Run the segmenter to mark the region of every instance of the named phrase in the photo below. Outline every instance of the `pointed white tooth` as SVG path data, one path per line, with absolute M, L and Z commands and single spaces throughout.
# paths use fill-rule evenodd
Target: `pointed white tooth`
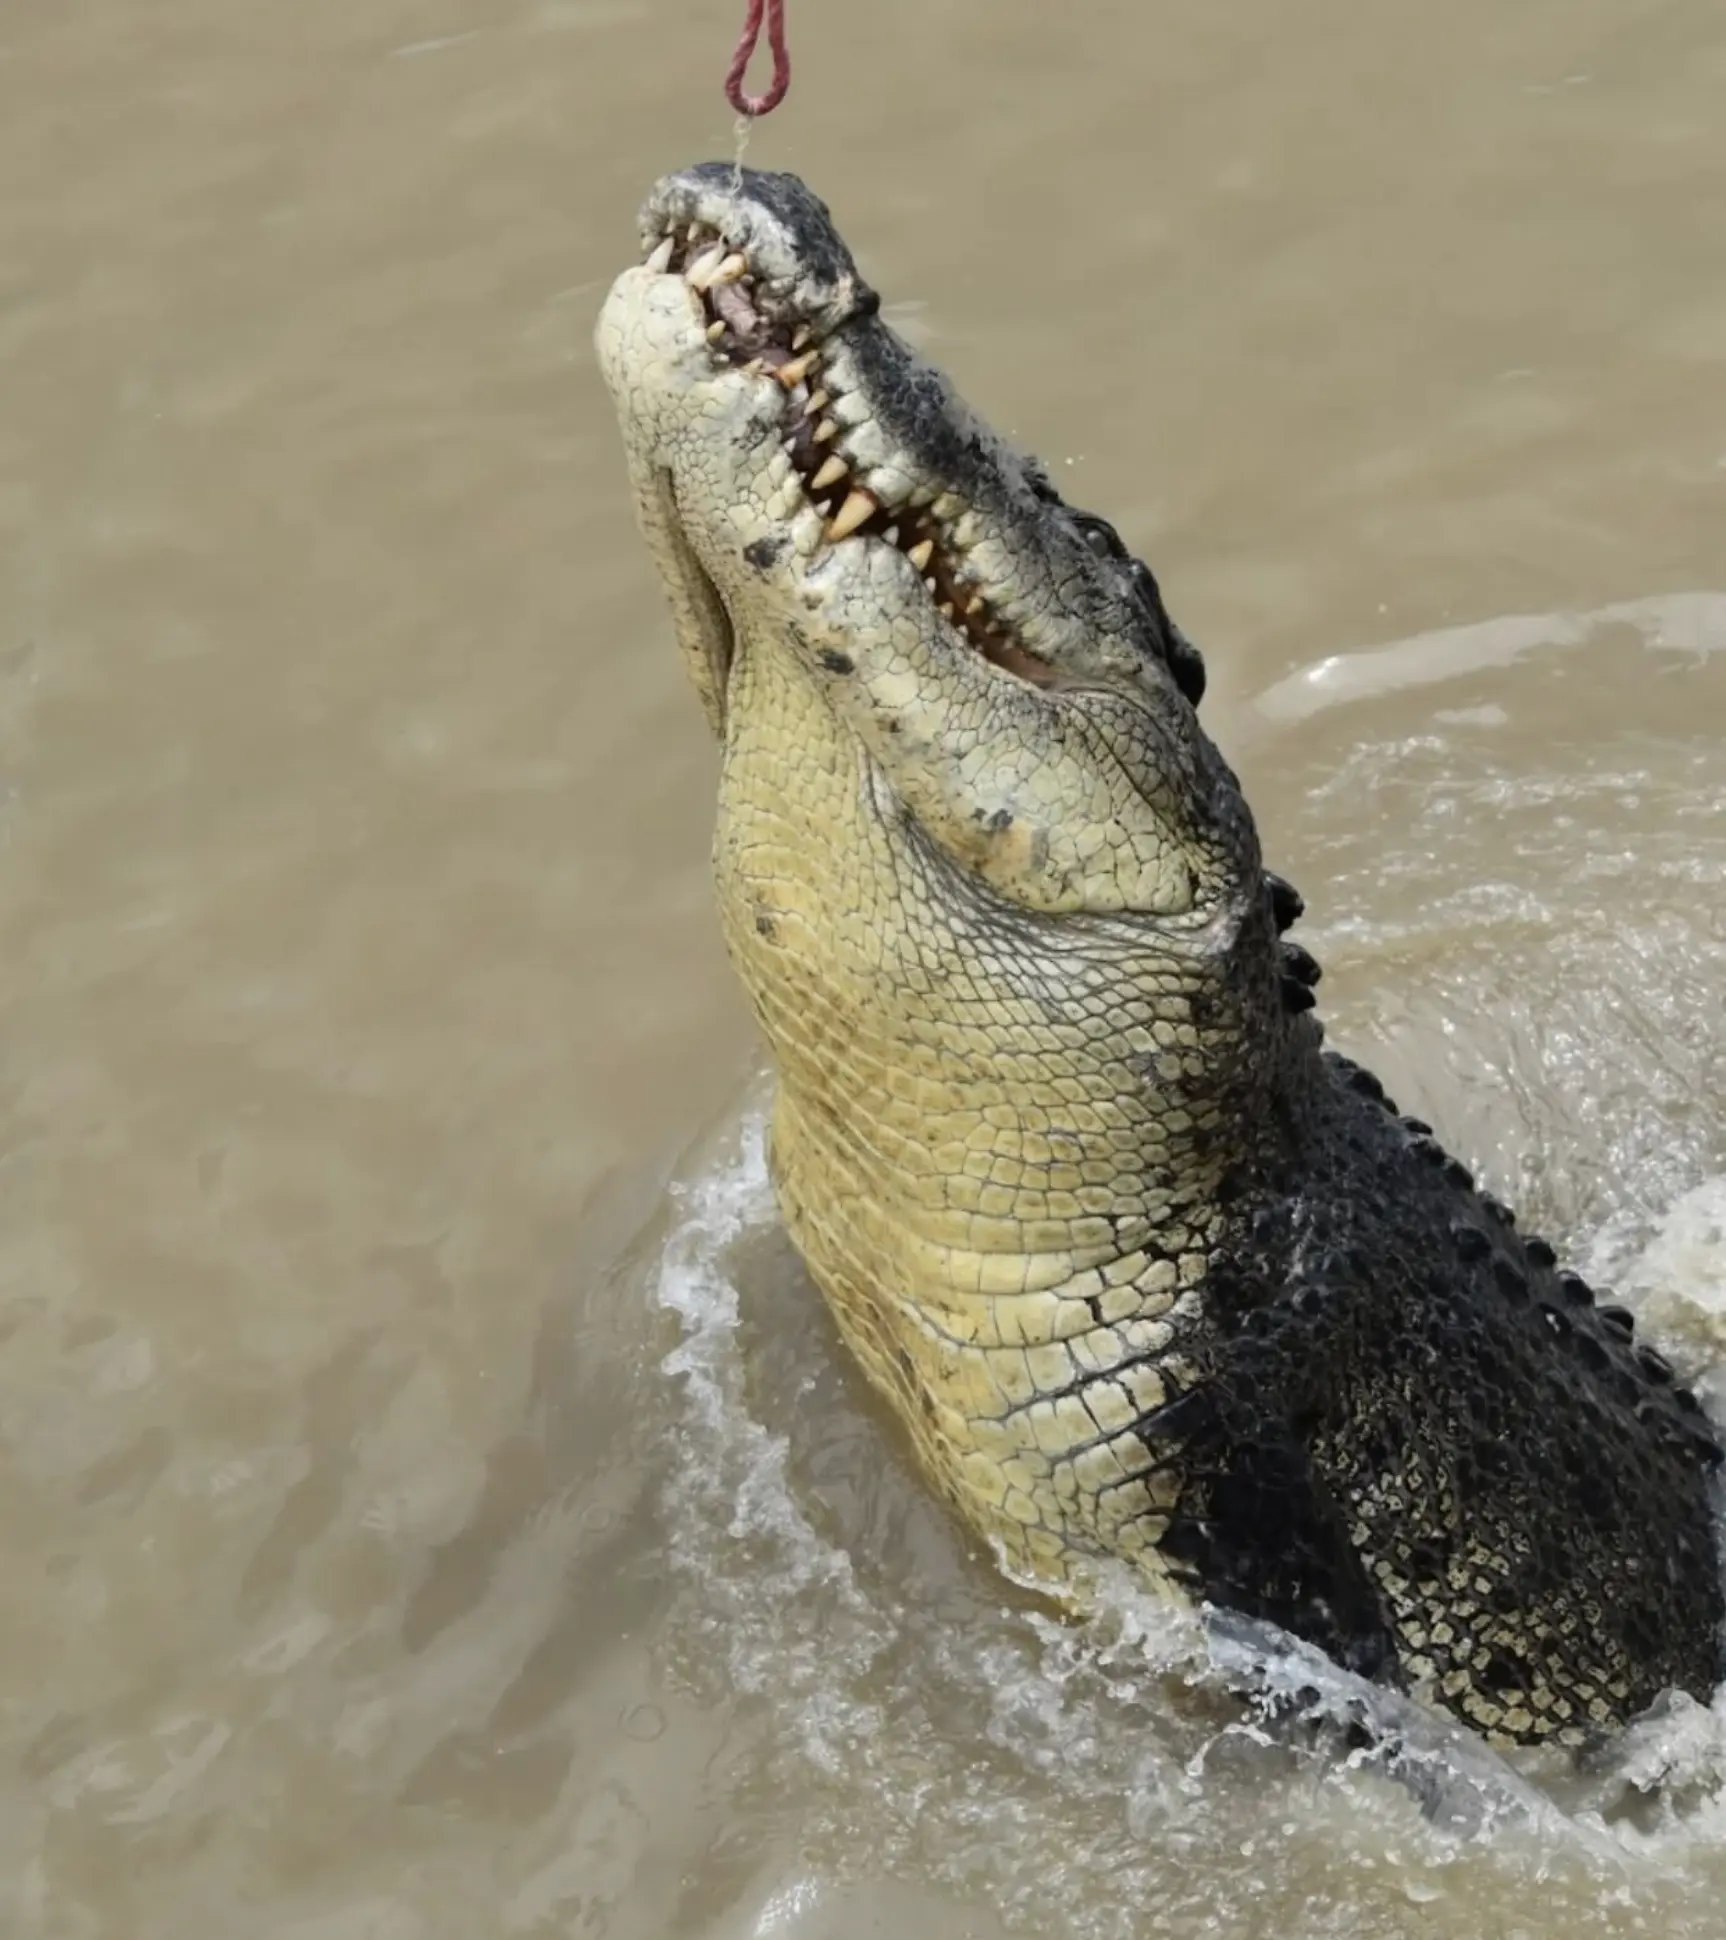
M 953 493 L 943 493 L 935 498 L 931 509 L 936 518 L 945 522 L 956 519 L 965 509 L 964 502 Z
M 704 233 L 703 225 L 697 221 L 691 221 L 687 227 L 686 238 L 688 244 L 693 247 L 702 237 Z
M 980 592 L 973 594 L 966 605 L 964 611 L 967 617 L 977 614 L 985 608 L 986 602 L 984 595 Z
M 724 320 L 717 320 L 708 327 L 706 334 L 709 344 L 717 344 L 726 334 L 728 327 Z
M 666 236 L 655 248 L 646 260 L 645 267 L 653 273 L 665 273 L 669 268 L 674 250 L 674 237 Z
M 936 578 L 932 574 L 925 577 L 923 582 L 927 590 L 933 593 L 938 592 L 938 586 Z
M 705 291 L 711 284 L 725 258 L 724 245 L 715 245 L 694 261 L 685 271 L 685 280 L 698 291 Z
M 925 539 L 910 549 L 908 556 L 915 567 L 921 574 L 928 566 L 934 554 L 934 542 L 930 539 Z
M 824 410 L 831 401 L 829 393 L 823 389 L 815 392 L 805 405 L 802 414 L 805 418 L 817 416 Z
M 841 457 L 836 454 L 829 456 L 811 480 L 811 489 L 817 491 L 825 490 L 847 476 L 849 468 Z
M 951 622 L 955 617 L 955 610 L 952 602 L 943 602 L 938 607 L 938 611 L 941 616 Z
M 779 366 L 776 375 L 787 390 L 793 389 L 804 380 L 810 370 L 818 361 L 818 353 L 812 351 Z
M 829 443 L 838 436 L 838 426 L 830 419 L 824 419 L 815 429 L 812 435 L 815 444 Z
M 848 496 L 828 527 L 827 536 L 830 542 L 836 542 L 850 535 L 876 513 L 879 508 L 874 498 L 865 491 L 856 488 Z
M 892 546 L 897 547 L 899 540 L 899 527 L 894 523 L 888 527 L 883 535 L 887 543 Z
M 764 367 L 763 360 L 759 357 L 755 357 L 741 367 L 743 374 L 749 375 L 757 375 L 762 374 Z
M 711 281 L 712 286 L 723 286 L 740 280 L 747 274 L 748 266 L 747 260 L 741 253 L 733 253 L 726 256 L 712 276 Z
M 803 350 L 810 342 L 813 334 L 811 328 L 807 325 L 799 325 L 793 337 L 791 347 L 794 352 Z

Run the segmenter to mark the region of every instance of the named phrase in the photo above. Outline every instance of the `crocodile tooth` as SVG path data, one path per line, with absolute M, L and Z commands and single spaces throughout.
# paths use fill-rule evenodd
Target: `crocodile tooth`
M 725 257 L 723 245 L 717 243 L 686 269 L 685 278 L 689 285 L 699 291 L 704 291 L 710 287 Z
M 853 533 L 879 510 L 877 502 L 868 492 L 855 488 L 848 496 L 828 528 L 826 536 L 830 542 L 837 542 Z
M 895 524 L 889 526 L 884 534 L 885 541 L 891 546 L 897 547 L 899 540 L 899 527 Z
M 806 418 L 820 415 L 831 401 L 830 394 L 824 389 L 816 391 L 805 406 L 802 415 Z
M 904 508 L 908 499 L 910 482 L 906 473 L 894 464 L 874 464 L 870 470 L 868 480 L 870 487 L 883 502 L 898 508 Z M 851 441 L 854 462 L 858 462 L 865 456 L 855 450 L 859 439 L 854 435 Z
M 709 344 L 717 344 L 725 335 L 728 327 L 722 319 L 714 322 L 709 326 L 706 334 Z
M 957 518 L 965 509 L 964 501 L 952 493 L 944 493 L 935 498 L 931 509 L 935 517 L 945 523 Z
M 725 257 L 710 279 L 710 286 L 716 287 L 739 281 L 748 273 L 747 258 L 740 253 L 733 253 Z
M 849 467 L 840 456 L 834 454 L 829 456 L 811 480 L 811 488 L 816 491 L 824 490 L 847 476 Z
M 645 267 L 652 273 L 664 273 L 669 269 L 674 249 L 674 238 L 667 235 L 655 248 L 646 260 Z
M 964 609 L 966 617 L 976 614 L 984 608 L 986 604 L 984 593 L 978 592 L 973 595 Z
M 776 373 L 782 385 L 788 390 L 793 389 L 804 380 L 810 370 L 818 361 L 818 354 L 813 350 L 780 366 Z
M 955 608 L 951 602 L 942 602 L 937 609 L 941 616 L 951 622 L 955 620 Z
M 926 589 L 932 593 L 936 593 L 939 589 L 937 580 L 934 575 L 930 574 L 925 577 L 923 582 Z
M 920 573 L 927 569 L 934 552 L 934 543 L 932 539 L 924 539 L 909 550 L 908 557 Z
M 831 442 L 838 434 L 838 426 L 832 419 L 824 419 L 816 427 L 812 435 L 814 443 L 821 444 Z
M 810 342 L 813 334 L 810 325 L 798 325 L 790 346 L 794 352 L 802 351 Z

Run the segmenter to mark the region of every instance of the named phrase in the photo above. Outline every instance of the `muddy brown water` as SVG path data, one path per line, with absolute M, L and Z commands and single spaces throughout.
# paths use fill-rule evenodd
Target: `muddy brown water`
M 616 0 L 64 1 L 0 16 L 0 889 L 5 1135 L 0 1201 L 0 1932 L 31 1940 L 897 1939 L 1726 1935 L 1726 1721 L 1695 1705 L 1578 1775 L 1510 1769 L 1439 1732 L 1413 1785 L 1240 1723 L 1191 1638 L 1127 1605 L 1089 1634 L 1052 1633 L 954 1538 L 840 1359 L 761 1195 L 755 1045 L 711 918 L 705 862 L 714 762 L 635 535 L 587 333 L 654 175 L 732 144 L 716 84 L 737 10 Z M 1600 1271 L 1626 1275 L 1650 1241 L 1685 1297 L 1719 1290 L 1726 1114 L 1726 28 L 1701 0 L 1051 7 L 1028 0 L 884 0 L 792 10 L 798 79 L 750 158 L 802 171 L 828 199 L 903 327 L 1151 559 L 1212 665 L 1211 726 L 1242 770 L 1273 860 L 1306 890 L 1333 1039 L 1365 1052 L 1482 1174 Z

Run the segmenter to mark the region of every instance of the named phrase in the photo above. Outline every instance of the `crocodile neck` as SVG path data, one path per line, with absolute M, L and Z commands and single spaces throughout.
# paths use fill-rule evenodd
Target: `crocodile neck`
M 1065 1582 L 1140 1511 L 1125 1544 L 1154 1548 L 1142 1500 L 1124 1494 L 1100 1511 L 1075 1486 L 1072 1519 L 1050 1527 L 1046 1506 L 1055 1450 L 1121 1429 L 1161 1403 L 1181 1374 L 1178 1341 L 1192 1327 L 1233 1182 L 1257 1170 L 1261 1152 L 1286 1138 L 1293 1114 L 1268 1102 L 1315 1062 L 1292 1043 L 1276 997 L 1274 932 L 1243 925 L 1232 952 L 1122 947 L 1134 932 L 1118 922 L 1090 937 L 1013 913 L 937 854 L 912 851 L 947 911 L 939 931 L 870 919 L 870 896 L 904 864 L 904 835 L 861 753 L 768 635 L 741 640 L 728 685 L 715 871 L 727 941 L 776 1060 L 773 1172 L 786 1226 L 870 1380 L 896 1405 L 930 1474 L 1021 1572 Z M 765 749 L 799 748 L 798 824 L 784 822 Z M 1234 1032 L 1243 1055 L 1218 1058 L 1216 1039 Z

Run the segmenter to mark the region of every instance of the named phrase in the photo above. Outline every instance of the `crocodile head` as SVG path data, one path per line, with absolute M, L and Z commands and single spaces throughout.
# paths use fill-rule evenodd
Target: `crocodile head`
M 1040 465 L 1004 446 L 888 326 L 821 203 L 795 178 L 711 164 L 662 181 L 642 212 L 646 265 L 619 278 L 597 332 L 602 363 L 617 400 L 643 512 L 697 685 L 720 734 L 730 731 L 735 667 L 763 635 L 789 650 L 810 689 L 922 831 L 944 853 L 1025 909 L 1190 918 L 1258 882 L 1249 826 L 1233 779 L 1196 723 L 1203 662 L 1167 614 L 1155 581 L 1102 520 L 1068 509 Z
M 662 577 L 687 663 L 723 748 L 715 861 L 727 938 L 778 1065 L 775 1171 L 790 1228 L 871 1374 L 894 1395 L 945 1481 L 976 1454 L 970 1421 L 1001 1412 L 1000 1371 L 961 1368 L 930 1340 L 1061 1339 L 1066 1308 L 1132 1282 L 1144 1326 L 1194 1283 L 1223 1177 L 1268 1120 L 1263 1097 L 1290 1051 L 1318 1036 L 1290 1001 L 1277 932 L 1288 918 L 1234 777 L 1197 720 L 1203 663 L 1106 521 L 1067 506 L 1043 467 L 1000 440 L 887 324 L 823 205 L 796 178 L 707 164 L 664 179 L 642 210 L 643 261 L 617 278 L 596 330 L 601 365 L 616 402 L 642 526 Z

